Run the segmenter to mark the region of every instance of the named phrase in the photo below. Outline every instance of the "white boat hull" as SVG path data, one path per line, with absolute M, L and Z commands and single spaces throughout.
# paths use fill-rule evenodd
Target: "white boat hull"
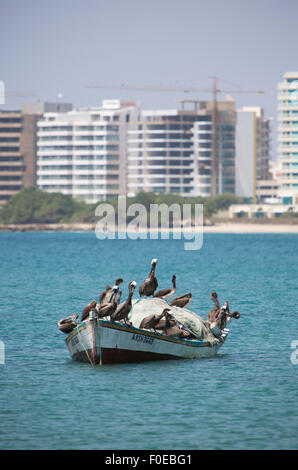
M 89 362 L 94 365 L 99 364 L 133 362 L 153 360 L 184 359 L 190 359 L 210 357 L 214 356 L 222 345 L 228 334 L 228 330 L 225 330 L 222 335 L 221 341 L 213 345 L 208 341 L 187 340 L 133 327 L 129 327 L 124 324 L 117 322 L 113 322 L 92 318 L 78 325 L 68 336 L 65 341 L 71 356 L 74 360 L 85 362 Z

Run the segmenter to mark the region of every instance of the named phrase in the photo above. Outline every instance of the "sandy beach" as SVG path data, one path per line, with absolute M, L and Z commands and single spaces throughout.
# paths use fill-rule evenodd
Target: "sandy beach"
M 234 234 L 257 233 L 298 233 L 298 224 L 275 224 L 237 223 L 227 222 L 229 223 L 217 223 L 213 225 L 206 225 L 202 228 L 204 233 L 229 233 Z M 0 225 L 0 232 L 33 232 L 50 231 L 73 232 L 91 232 L 95 230 L 95 224 L 80 224 L 22 224 Z M 181 232 L 192 232 L 194 228 L 183 228 Z M 174 231 L 174 229 L 170 229 L 170 231 Z
M 298 233 L 298 225 L 282 224 L 248 224 L 226 223 L 219 223 L 213 226 L 204 226 L 204 233 L 237 233 L 241 234 L 250 233 Z

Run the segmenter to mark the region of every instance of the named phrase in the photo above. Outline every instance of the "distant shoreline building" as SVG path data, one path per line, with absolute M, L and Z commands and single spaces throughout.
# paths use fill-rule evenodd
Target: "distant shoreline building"
M 37 124 L 37 188 L 50 192 L 60 192 L 85 201 L 89 203 L 95 203 L 100 200 L 126 194 L 126 142 L 127 128 L 138 107 L 137 102 L 124 102 L 117 100 L 104 100 L 102 107 L 87 108 L 65 112 L 47 112 Z
M 24 160 L 21 149 L 22 123 L 22 115 L 21 111 L 0 111 L 0 207 L 4 204 L 15 194 L 23 188 L 23 180 L 25 167 L 24 164 Z
M 270 136 L 271 132 L 269 119 L 265 117 L 263 108 L 258 107 L 244 107 L 237 111 L 236 144 L 236 157 L 235 168 L 236 186 L 235 191 L 237 196 L 249 199 L 255 203 L 257 199 L 257 191 L 258 181 L 265 181 L 271 178 L 269 173 L 270 155 L 271 148 L 270 145 Z
M 4 204 L 10 197 L 24 187 L 33 186 L 51 193 L 62 193 L 90 203 L 125 195 L 131 196 L 143 191 L 156 193 L 177 194 L 186 197 L 210 197 L 230 192 L 254 201 L 265 188 L 275 195 L 276 181 L 270 189 L 266 183 L 271 177 L 269 173 L 270 143 L 270 124 L 260 107 L 245 107 L 236 112 L 234 100 L 228 97 L 225 101 L 182 100 L 180 109 L 164 110 L 142 110 L 137 101 L 104 100 L 102 106 L 77 109 L 72 109 L 71 103 L 33 103 L 25 105 L 22 111 L 8 112 L 4 110 L 0 116 L 0 203 Z M 6 120 L 11 118 L 11 128 Z
M 298 72 L 288 72 L 283 75 L 283 81 L 278 84 L 278 155 L 282 162 L 282 175 L 281 188 L 279 193 L 284 204 L 298 204 Z
M 202 196 L 207 197 L 213 193 L 218 194 L 235 191 L 235 136 L 236 114 L 233 100 L 217 102 L 216 126 L 214 122 L 214 102 L 190 100 L 182 100 L 182 110 L 168 110 L 140 111 L 135 122 L 131 122 L 128 131 L 127 151 L 128 159 L 128 195 L 134 195 L 141 191 L 152 191 L 156 193 L 175 193 L 185 196 Z M 195 106 L 193 110 L 185 110 L 186 103 L 191 103 Z M 212 151 L 213 144 L 215 146 L 216 157 L 214 163 Z M 212 171 L 214 171 L 214 178 L 212 184 Z
M 60 108 L 65 109 L 71 109 L 73 105 L 58 103 L 44 103 L 38 102 L 24 104 L 22 110 L 6 111 L 0 110 L 0 207 L 4 205 L 9 199 L 22 189 L 28 187 L 36 185 L 36 127 L 37 121 L 46 111 Z

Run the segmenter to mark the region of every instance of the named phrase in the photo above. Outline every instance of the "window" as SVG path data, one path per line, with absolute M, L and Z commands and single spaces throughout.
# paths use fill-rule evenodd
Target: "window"
M 1 153 L 8 152 L 17 152 L 19 151 L 19 147 L 4 147 L 0 146 L 0 151 Z
M 0 181 L 20 181 L 22 179 L 21 176 L 16 176 L 8 175 L 2 176 L 0 172 Z M 3 188 L 3 186 L 0 187 Z M 0 168 L 1 170 L 1 166 Z

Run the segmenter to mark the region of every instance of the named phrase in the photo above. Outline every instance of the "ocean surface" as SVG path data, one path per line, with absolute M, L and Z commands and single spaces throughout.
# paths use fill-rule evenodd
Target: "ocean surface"
M 98 240 L 93 233 L 45 233 L 0 233 L 0 340 L 5 344 L 5 363 L 0 366 L 0 449 L 280 449 L 298 449 L 297 379 L 298 366 L 292 342 L 298 339 L 297 317 L 298 235 L 262 234 L 241 235 L 225 234 L 205 234 L 202 250 L 184 251 L 184 240 Z M 177 275 L 177 296 L 191 290 L 194 299 L 189 308 L 205 318 L 213 304 L 209 298 L 211 290 L 216 290 L 221 303 L 229 299 L 231 311 L 240 310 L 241 319 L 232 321 L 229 338 L 214 359 L 164 361 L 96 367 L 72 361 L 65 344 L 65 336 L 57 327 L 58 320 L 75 312 L 80 313 L 85 305 L 118 277 L 123 277 L 122 291 L 125 298 L 129 281 L 135 280 L 139 285 L 149 274 L 151 258 L 159 258 L 156 273 L 160 288 L 171 286 L 172 273 Z

